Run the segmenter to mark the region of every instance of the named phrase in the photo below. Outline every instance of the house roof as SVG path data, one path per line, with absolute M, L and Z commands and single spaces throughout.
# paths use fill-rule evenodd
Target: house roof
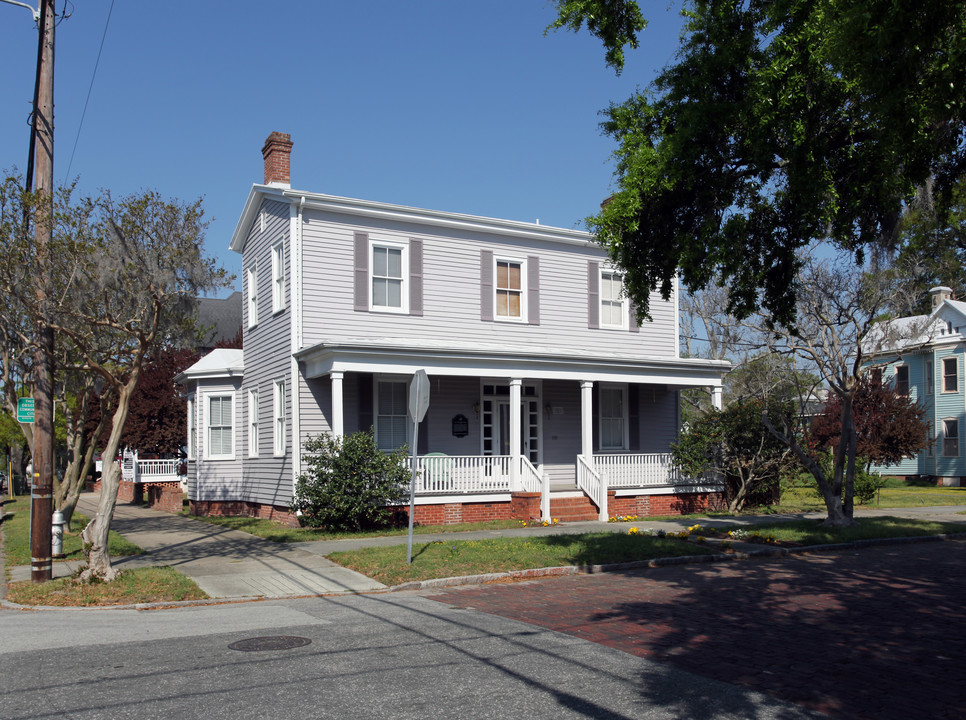
M 863 349 L 867 354 L 878 355 L 907 351 L 938 343 L 959 342 L 966 336 L 966 303 L 946 298 L 928 315 L 909 316 L 878 323 L 872 328 L 863 341 Z
M 440 227 L 585 246 L 596 246 L 593 236 L 585 231 L 552 227 L 533 223 L 493 218 L 419 208 L 315 193 L 273 186 L 255 184 L 252 188 L 229 244 L 229 248 L 239 253 L 243 252 L 250 228 L 264 199 L 272 199 L 280 202 L 295 203 L 304 208 Z
M 502 378 L 558 379 L 665 384 L 679 387 L 702 386 L 720 386 L 723 375 L 732 368 L 728 361 L 670 357 L 643 357 L 638 355 L 604 352 L 599 349 L 528 346 L 523 353 L 520 347 L 495 344 L 441 342 L 408 338 L 360 338 L 324 341 L 295 353 L 295 357 L 305 364 L 306 377 L 321 377 L 333 371 L 373 372 L 409 374 L 424 368 L 429 374 Z
M 204 378 L 241 377 L 244 371 L 243 350 L 232 348 L 218 348 L 210 352 L 174 378 L 176 383 L 182 383 L 186 381 Z

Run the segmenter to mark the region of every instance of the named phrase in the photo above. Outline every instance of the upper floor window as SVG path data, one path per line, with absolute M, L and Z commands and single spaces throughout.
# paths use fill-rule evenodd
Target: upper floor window
M 234 394 L 209 396 L 207 406 L 207 423 L 206 421 L 208 459 L 234 459 L 233 408 Z
M 894 385 L 895 391 L 898 395 L 907 396 L 909 395 L 909 367 L 905 365 L 899 365 L 895 367 L 895 374 Z
M 407 296 L 406 279 L 407 275 L 405 246 L 399 245 L 373 243 L 371 247 L 371 309 L 407 312 Z
M 272 247 L 272 300 L 273 312 L 277 312 L 283 309 L 285 305 L 285 282 L 284 247 L 282 242 Z
M 602 269 L 600 279 L 600 327 L 626 329 L 628 316 L 623 295 L 622 274 L 612 271 Z
M 257 300 L 257 268 L 254 264 L 246 270 L 246 282 L 248 321 L 248 327 L 253 327 L 258 323 Z
M 401 313 L 416 316 L 423 316 L 423 240 L 409 237 L 408 242 L 379 239 L 371 240 L 368 233 L 355 232 L 353 258 L 353 310 L 361 312 L 371 311 Z
M 627 448 L 627 431 L 628 427 L 627 412 L 627 387 L 622 385 L 601 385 L 599 389 L 599 446 L 601 451 L 614 450 L 623 450 Z
M 385 379 L 377 379 L 375 390 L 375 439 L 378 449 L 385 451 L 391 451 L 401 447 L 408 442 L 408 384 L 405 380 Z
M 524 263 L 519 261 L 496 259 L 495 308 L 495 314 L 497 319 L 509 319 L 522 320 L 524 316 Z
M 925 363 L 925 393 L 928 395 L 932 395 L 934 391 L 934 385 L 935 381 L 934 376 L 934 368 L 932 360 Z
M 942 359 L 942 368 L 943 372 L 942 385 L 942 391 L 945 393 L 954 393 L 958 392 L 958 361 L 956 357 L 948 357 Z

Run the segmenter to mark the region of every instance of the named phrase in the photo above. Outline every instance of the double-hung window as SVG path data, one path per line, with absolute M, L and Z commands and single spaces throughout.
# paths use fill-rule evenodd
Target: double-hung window
M 626 300 L 623 296 L 622 274 L 609 270 L 602 270 L 600 278 L 600 326 L 604 328 L 627 329 L 628 313 L 626 307 Z
M 285 277 L 284 254 L 284 245 L 280 243 L 272 247 L 271 259 L 272 269 L 272 301 L 273 313 L 281 311 L 285 306 Z
M 521 261 L 496 259 L 495 306 L 496 310 L 495 315 L 497 319 L 512 320 L 523 320 L 525 316 L 524 289 L 524 263 Z
M 207 406 L 207 444 L 208 460 L 234 459 L 233 428 L 233 404 L 234 398 L 232 394 L 209 396 Z
M 956 357 L 947 357 L 942 359 L 942 369 L 943 373 L 942 384 L 942 392 L 947 393 L 954 393 L 958 392 L 958 361 Z
M 943 432 L 942 449 L 943 456 L 948 457 L 959 457 L 959 423 L 956 418 L 942 419 Z
M 400 448 L 408 442 L 408 408 L 407 404 L 408 388 L 407 382 L 393 379 L 378 379 L 376 383 L 375 402 L 376 409 L 375 416 L 375 438 L 378 449 L 385 451 L 390 451 Z
M 925 362 L 925 394 L 932 395 L 934 391 L 934 368 L 932 360 Z
M 258 389 L 250 389 L 248 396 L 248 453 L 249 457 L 257 457 L 259 449 L 258 414 Z
M 394 312 L 408 312 L 408 291 L 406 285 L 406 279 L 408 275 L 406 247 L 402 245 L 374 242 L 371 246 L 371 309 Z
M 285 380 L 276 380 L 273 385 L 273 439 L 274 455 L 279 456 L 285 455 L 286 450 L 286 384 Z
M 625 450 L 627 446 L 628 417 L 627 408 L 627 387 L 622 385 L 606 385 L 602 384 L 599 389 L 599 447 L 601 451 Z
M 895 367 L 894 386 L 895 392 L 899 395 L 904 396 L 908 396 L 910 387 L 909 378 L 909 367 L 905 365 L 898 365 Z
M 248 328 L 254 327 L 258 321 L 257 286 L 257 268 L 254 264 L 246 270 L 246 282 L 248 321 Z

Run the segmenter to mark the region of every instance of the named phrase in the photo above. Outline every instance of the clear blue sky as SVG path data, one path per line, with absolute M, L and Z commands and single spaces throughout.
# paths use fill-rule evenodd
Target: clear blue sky
M 678 0 L 640 3 L 650 23 L 621 77 L 605 66 L 600 42 L 588 34 L 559 31 L 543 37 L 543 30 L 554 18 L 554 6 L 546 0 L 456 0 L 248 1 L 116 0 L 111 12 L 111 0 L 73 0 L 72 15 L 57 26 L 55 76 L 55 178 L 77 178 L 84 195 L 105 187 L 120 195 L 148 189 L 189 201 L 202 197 L 210 219 L 205 248 L 226 270 L 240 277 L 240 257 L 226 248 L 251 185 L 263 181 L 261 146 L 271 130 L 293 135 L 292 186 L 308 191 L 572 228 L 594 213 L 611 186 L 613 142 L 599 133 L 600 110 L 647 84 L 675 56 L 681 24 Z M 36 54 L 36 31 L 27 10 L 0 2 L 0 169 L 25 171 Z M 106 24 L 107 31 L 96 77 L 94 69 Z M 80 118 L 94 78 L 83 126 Z

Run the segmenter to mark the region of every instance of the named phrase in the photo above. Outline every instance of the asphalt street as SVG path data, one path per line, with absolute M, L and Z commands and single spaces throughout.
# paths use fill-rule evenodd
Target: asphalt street
M 700 709 L 700 718 L 771 718 L 784 720 L 823 717 L 762 693 L 681 670 L 568 635 L 510 619 L 439 603 L 410 592 L 362 596 L 292 599 L 151 611 L 124 610 L 0 611 L 0 717 L 8 720 L 69 717 L 73 720 L 142 718 L 203 718 L 207 720 L 255 718 L 602 718 L 615 720 L 681 718 L 681 708 Z M 239 641 L 283 636 L 311 641 L 291 649 L 235 650 L 228 646 Z

